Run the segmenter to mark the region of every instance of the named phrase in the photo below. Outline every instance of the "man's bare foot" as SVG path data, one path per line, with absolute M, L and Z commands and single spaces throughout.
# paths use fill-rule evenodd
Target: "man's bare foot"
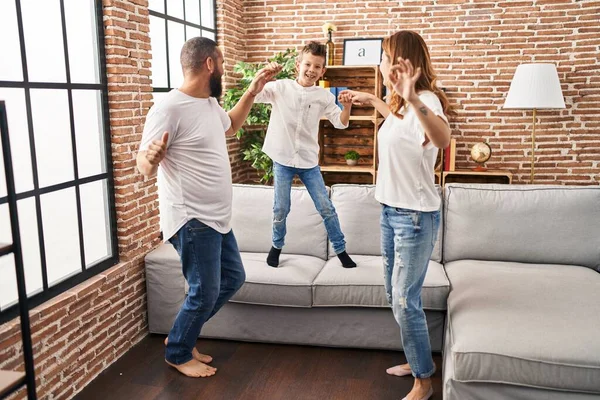
M 410 393 L 405 397 L 401 400 L 428 400 L 433 394 L 433 390 L 431 381 L 430 377 L 425 379 L 416 379 L 413 387 Z
M 401 364 L 403 365 L 398 365 L 387 369 L 386 372 L 387 374 L 400 377 L 405 376 L 411 375 L 412 371 L 409 365 L 410 364 Z
M 194 346 L 192 353 L 193 358 L 203 363 L 207 364 L 212 362 L 213 358 L 211 356 L 204 354 L 200 353 Z M 168 343 L 168 337 L 164 340 L 165 347 Z
M 215 375 L 216 371 L 216 368 L 211 367 L 195 359 L 193 359 L 183 364 L 176 365 L 169 362 L 165 360 L 167 364 L 173 367 L 183 374 L 189 377 L 207 377 Z

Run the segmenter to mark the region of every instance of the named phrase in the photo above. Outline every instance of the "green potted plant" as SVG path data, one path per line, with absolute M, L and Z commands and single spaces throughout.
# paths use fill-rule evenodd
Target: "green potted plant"
M 272 163 L 271 159 L 262 151 L 262 147 L 266 133 L 266 128 L 270 119 L 271 106 L 267 104 L 254 104 L 242 128 L 235 134 L 241 142 L 241 151 L 244 156 L 244 160 L 250 162 L 252 167 L 256 169 L 261 183 L 270 184 L 273 178 Z M 241 75 L 238 85 L 226 91 L 223 100 L 224 109 L 229 110 L 235 106 L 252 81 L 257 71 L 262 68 L 265 64 L 239 62 L 234 67 L 234 72 Z M 276 62 L 284 67 L 278 75 L 275 79 L 294 79 L 296 74 L 295 62 L 297 54 L 296 50 L 289 49 L 284 52 L 275 54 L 269 61 Z
M 360 157 L 359 153 L 353 150 L 351 150 L 346 153 L 344 157 L 346 161 L 346 163 L 350 166 L 356 166 Z

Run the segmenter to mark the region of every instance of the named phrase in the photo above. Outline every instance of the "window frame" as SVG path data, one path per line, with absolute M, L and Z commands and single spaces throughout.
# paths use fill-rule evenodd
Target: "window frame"
M 60 0 L 60 5 L 66 79 L 66 83 L 48 82 L 30 82 L 28 74 L 24 27 L 20 0 L 15 0 L 23 77 L 22 81 L 0 81 L 0 88 L 16 88 L 24 90 L 34 189 L 16 194 L 17 201 L 33 197 L 35 201 L 38 237 L 42 276 L 42 289 L 28 296 L 30 308 L 33 308 L 69 290 L 88 279 L 105 271 L 119 262 L 118 238 L 112 157 L 108 95 L 108 82 L 106 68 L 106 58 L 102 0 L 94 0 L 94 15 L 96 19 L 97 57 L 99 76 L 99 83 L 72 83 L 69 58 L 68 38 L 64 0 Z M 67 90 L 74 179 L 46 187 L 40 188 L 35 143 L 31 97 L 31 89 L 61 89 Z M 80 251 L 81 271 L 49 287 L 42 215 L 41 195 L 68 188 L 75 188 L 78 223 L 78 234 Z M 73 99 L 73 90 L 94 90 L 100 94 L 100 115 L 103 125 L 103 136 L 105 172 L 83 178 L 79 177 L 75 130 L 75 123 Z M 109 250 L 111 255 L 86 268 L 85 253 L 85 246 L 80 186 L 84 184 L 106 180 L 107 207 L 110 237 Z M 18 300 L 0 311 L 0 325 L 18 316 Z M 8 196 L 0 197 L 0 205 L 8 203 Z
M 203 31 L 213 32 L 217 45 L 218 45 L 217 36 L 218 29 L 217 22 L 217 0 L 212 0 L 213 24 L 214 28 L 206 27 L 202 25 L 202 9 L 201 0 L 197 0 L 199 3 L 199 17 L 200 25 L 186 20 L 186 13 L 185 0 L 178 0 L 182 2 L 183 6 L 184 19 L 179 18 L 168 15 L 168 9 L 167 5 L 169 1 L 177 1 L 175 0 L 164 0 L 164 13 L 158 12 L 149 8 L 149 16 L 160 18 L 165 20 L 164 28 L 165 32 L 166 71 L 167 75 L 167 87 L 162 87 L 156 86 L 152 82 L 152 93 L 167 93 L 173 89 L 171 82 L 169 43 L 168 22 L 175 22 L 184 25 L 184 40 L 188 41 L 187 34 L 187 30 L 185 27 L 189 26 L 200 30 L 201 35 Z M 154 58 L 154 52 L 152 54 Z

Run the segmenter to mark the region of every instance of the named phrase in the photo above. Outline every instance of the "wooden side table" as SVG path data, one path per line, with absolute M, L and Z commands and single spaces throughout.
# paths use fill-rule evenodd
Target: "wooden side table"
M 490 170 L 484 171 L 462 170 L 456 170 L 454 171 L 444 171 L 442 177 L 442 186 L 448 183 L 487 183 L 512 184 L 512 173 L 508 171 Z

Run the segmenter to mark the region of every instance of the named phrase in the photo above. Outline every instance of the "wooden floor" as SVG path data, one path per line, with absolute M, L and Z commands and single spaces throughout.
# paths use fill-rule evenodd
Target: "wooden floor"
M 212 340 L 199 340 L 198 345 L 200 351 L 212 355 L 214 359 L 212 365 L 218 368 L 217 374 L 210 378 L 187 378 L 165 364 L 163 342 L 164 336 L 150 335 L 105 371 L 77 396 L 78 400 L 106 399 L 113 400 L 169 400 L 193 400 L 197 399 L 216 400 L 311 400 L 353 399 L 358 400 L 401 399 L 412 387 L 412 377 L 392 377 L 385 374 L 385 368 L 405 361 L 403 353 L 399 352 L 325 348 L 300 346 L 259 344 Z M 438 369 L 433 379 L 435 393 L 431 400 L 441 400 L 441 356 L 437 354 L 433 356 Z

